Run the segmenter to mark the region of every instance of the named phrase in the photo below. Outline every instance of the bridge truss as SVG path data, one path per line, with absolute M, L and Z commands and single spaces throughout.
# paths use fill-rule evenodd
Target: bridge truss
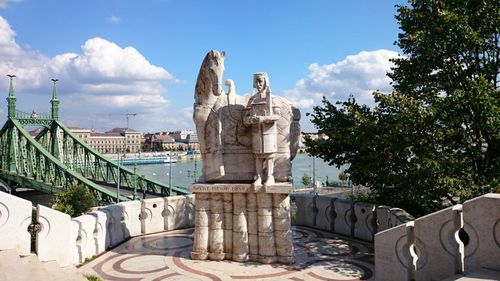
M 15 109 L 15 99 L 11 77 L 8 101 L 8 119 L 0 131 L 0 180 L 17 186 L 30 188 L 49 193 L 53 193 L 61 191 L 72 185 L 81 184 L 93 192 L 99 202 L 104 203 L 109 203 L 136 199 L 138 192 L 162 196 L 168 196 L 172 193 L 179 194 L 185 194 L 189 193 L 185 188 L 174 186 L 170 187 L 164 184 L 136 174 L 135 172 L 120 165 L 106 158 L 71 132 L 63 123 L 59 121 L 57 92 L 55 79 L 52 101 L 52 113 L 25 113 Z M 25 126 L 39 126 L 43 129 L 36 136 L 32 136 L 27 130 Z M 117 185 L 133 194 L 119 197 L 113 187 Z

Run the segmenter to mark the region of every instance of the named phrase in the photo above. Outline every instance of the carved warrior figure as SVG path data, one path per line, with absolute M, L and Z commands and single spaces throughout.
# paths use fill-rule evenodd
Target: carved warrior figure
M 207 54 L 202 63 L 195 88 L 194 119 L 197 131 L 203 163 L 201 182 L 250 182 L 270 184 L 289 181 L 291 177 L 291 161 L 297 152 L 300 129 L 300 113 L 298 109 L 292 106 L 283 98 L 276 96 L 271 96 L 268 79 L 266 73 L 256 73 L 254 77 L 254 86 L 257 90 L 257 95 L 237 96 L 233 80 L 226 80 L 228 91 L 227 95 L 222 88 L 222 78 L 224 70 L 225 53 L 212 50 Z
M 247 112 L 243 122 L 252 126 L 252 146 L 255 157 L 255 165 L 256 173 L 254 185 L 258 186 L 262 184 L 262 180 L 266 177 L 265 184 L 267 186 L 274 184 L 274 157 L 277 150 L 277 134 L 276 121 L 280 118 L 279 111 L 279 107 L 273 107 L 271 92 L 269 85 L 269 79 L 266 73 L 260 72 L 254 74 L 253 83 L 253 87 L 257 89 L 257 93 L 251 97 L 246 108 Z M 264 163 L 268 167 L 264 178 Z

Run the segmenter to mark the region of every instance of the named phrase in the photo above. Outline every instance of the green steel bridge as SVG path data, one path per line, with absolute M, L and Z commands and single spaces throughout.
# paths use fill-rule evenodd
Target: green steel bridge
M 175 194 L 186 194 L 190 192 L 184 188 L 176 186 L 169 186 L 136 174 L 134 170 L 128 169 L 106 158 L 71 132 L 59 119 L 59 100 L 57 96 L 57 80 L 53 79 L 54 84 L 50 113 L 28 113 L 16 110 L 16 98 L 14 94 L 13 79 L 15 75 L 8 75 L 10 79 L 9 93 L 7 98 L 8 106 L 8 118 L 0 131 L 0 179 L 6 186 L 29 188 L 48 193 L 60 192 L 73 185 L 80 184 L 89 189 L 96 197 L 100 203 L 108 203 L 138 199 L 137 192 L 143 192 L 158 196 L 167 196 Z M 32 136 L 25 127 L 36 126 L 43 128 L 36 136 Z M 118 186 L 129 192 L 130 196 L 118 195 L 114 188 Z

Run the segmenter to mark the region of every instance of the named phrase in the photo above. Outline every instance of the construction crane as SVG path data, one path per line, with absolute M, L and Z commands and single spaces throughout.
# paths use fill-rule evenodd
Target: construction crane
M 135 116 L 138 114 L 136 113 L 131 113 L 127 112 L 125 113 L 126 119 L 126 129 L 130 128 L 129 127 L 129 119 L 131 116 Z
M 125 115 L 126 119 L 126 129 L 130 128 L 129 127 L 129 120 L 131 116 L 135 116 L 138 114 L 136 113 L 129 113 L 128 111 L 125 113 L 120 113 L 108 114 L 109 116 L 114 115 L 123 115 L 121 116 Z

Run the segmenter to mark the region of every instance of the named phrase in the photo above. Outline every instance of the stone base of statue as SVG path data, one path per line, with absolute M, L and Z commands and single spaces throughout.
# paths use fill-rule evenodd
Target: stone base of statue
M 294 262 L 290 213 L 290 199 L 289 194 L 292 189 L 292 185 L 288 183 L 276 183 L 270 186 L 256 186 L 252 184 L 210 183 L 198 183 L 190 185 L 190 191 L 196 194 L 195 198 L 195 229 L 193 247 L 191 254 L 192 259 L 201 260 L 231 260 L 240 262 L 255 261 L 268 264 L 273 263 L 290 264 Z

